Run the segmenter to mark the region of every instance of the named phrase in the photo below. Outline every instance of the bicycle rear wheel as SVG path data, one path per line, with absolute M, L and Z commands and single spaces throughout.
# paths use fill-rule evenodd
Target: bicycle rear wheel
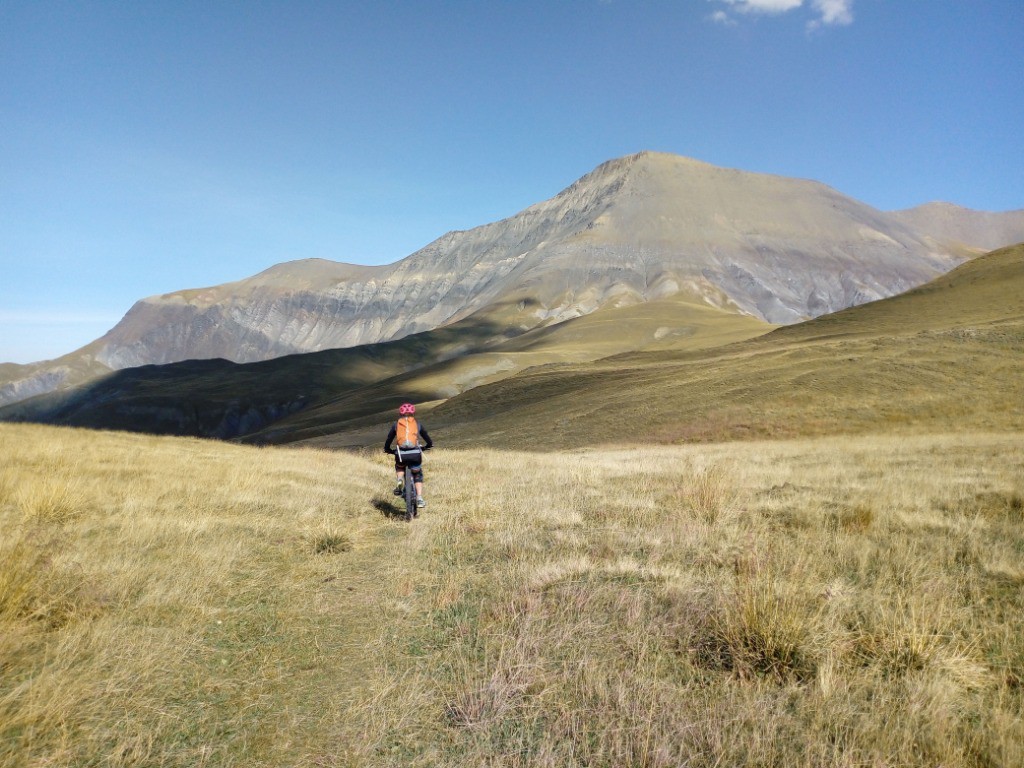
M 416 493 L 412 470 L 406 466 L 404 473 L 404 497 L 406 505 L 406 520 L 410 522 L 416 514 Z

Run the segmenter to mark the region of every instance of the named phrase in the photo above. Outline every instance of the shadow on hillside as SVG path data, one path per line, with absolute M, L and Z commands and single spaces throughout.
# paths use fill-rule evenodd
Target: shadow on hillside
M 345 422 L 392 410 L 401 400 L 430 401 L 440 396 L 436 390 L 408 385 L 412 373 L 491 346 L 521 333 L 521 328 L 476 315 L 455 324 L 390 341 L 347 348 L 283 356 L 260 362 L 240 364 L 221 359 L 190 360 L 162 365 L 147 365 L 115 371 L 70 389 L 47 393 L 0 409 L 0 421 L 23 421 L 102 429 L 234 440 L 259 433 L 286 417 L 327 407 L 331 424 Z M 274 435 L 278 442 L 287 431 Z
M 404 518 L 405 512 L 404 507 L 400 508 L 394 503 L 385 497 L 380 496 L 373 498 L 371 502 L 374 508 L 378 510 L 385 518 Z

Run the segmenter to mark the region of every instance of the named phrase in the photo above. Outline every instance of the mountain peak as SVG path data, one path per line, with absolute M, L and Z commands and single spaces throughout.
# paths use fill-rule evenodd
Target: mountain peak
M 651 169 L 660 168 L 684 167 L 699 168 L 717 168 L 714 165 L 692 158 L 675 154 L 649 150 L 641 150 L 641 151 L 610 160 L 601 164 L 583 178 L 620 172 L 639 167 Z

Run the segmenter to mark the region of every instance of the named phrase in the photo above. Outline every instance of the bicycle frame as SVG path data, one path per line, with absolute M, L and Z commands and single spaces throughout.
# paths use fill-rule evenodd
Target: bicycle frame
M 406 505 L 405 518 L 409 521 L 418 514 L 417 505 L 417 496 L 412 469 L 407 465 L 404 466 L 404 479 L 403 494 Z M 400 462 L 404 464 L 402 460 L 402 452 L 401 448 L 396 448 L 397 456 Z
M 405 514 L 406 520 L 409 521 L 417 515 L 416 500 L 416 492 L 415 483 L 411 467 L 406 466 L 404 470 L 404 486 L 403 493 L 406 507 Z

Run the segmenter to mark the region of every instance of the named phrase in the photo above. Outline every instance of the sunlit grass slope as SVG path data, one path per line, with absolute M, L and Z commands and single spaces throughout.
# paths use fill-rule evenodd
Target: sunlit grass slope
M 671 443 L 715 439 L 850 433 L 883 429 L 940 431 L 963 429 L 1024 429 L 1024 247 L 1019 246 L 979 257 L 942 278 L 910 293 L 784 328 L 746 342 L 701 352 L 645 352 L 614 356 L 591 364 L 535 369 L 464 394 L 437 408 L 432 417 L 448 440 L 457 444 L 486 444 L 544 448 L 600 443 L 631 442 Z
M 1012 435 L 829 438 L 539 454 L 491 450 L 431 452 L 427 469 L 429 507 L 410 525 L 395 516 L 387 456 L 231 446 L 222 443 L 0 424 L 0 765 L 209 766 L 936 766 L 1019 766 L 1024 760 L 1024 437 Z

